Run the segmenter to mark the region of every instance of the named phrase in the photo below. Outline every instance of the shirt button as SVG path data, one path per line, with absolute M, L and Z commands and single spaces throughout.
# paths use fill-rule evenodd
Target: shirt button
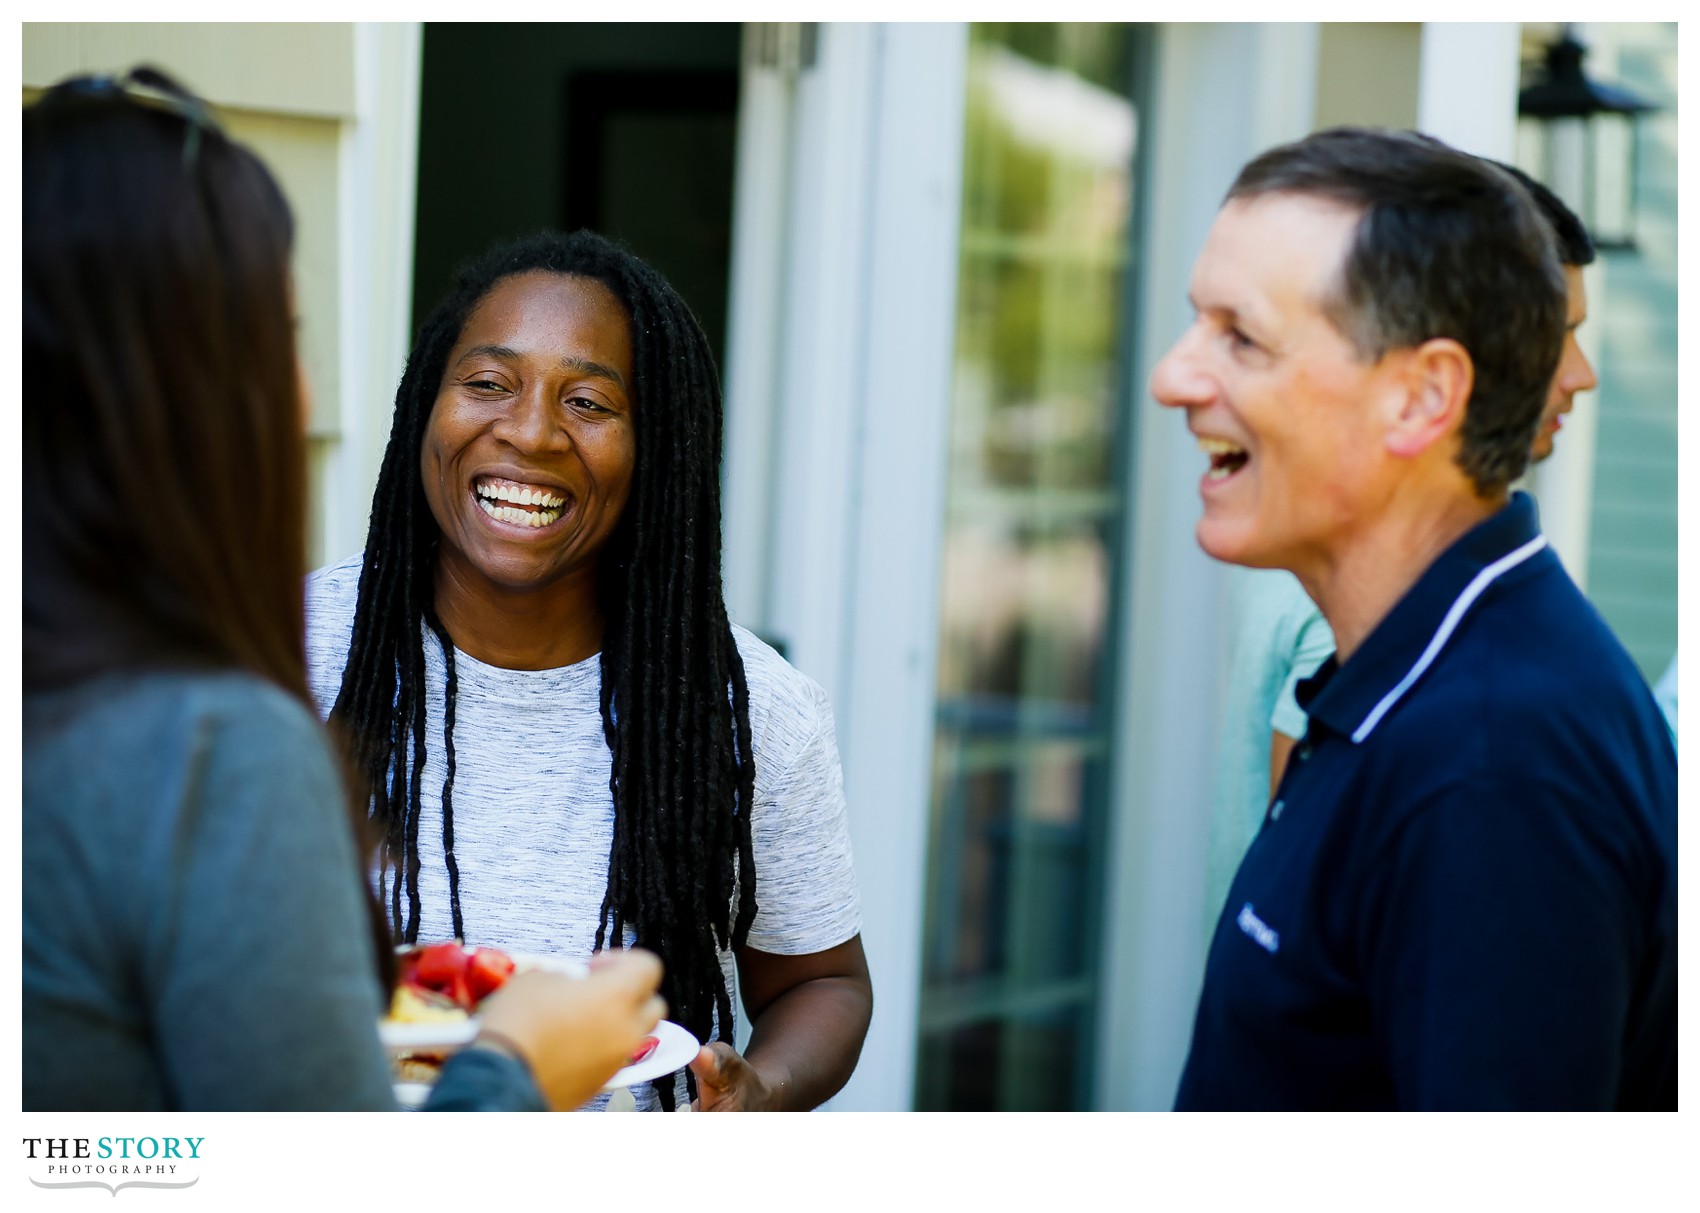
M 1313 748 L 1309 742 L 1304 742 L 1299 745 L 1295 752 L 1295 756 L 1298 761 L 1305 761 L 1311 756 Z
M 1284 800 L 1277 799 L 1271 806 L 1269 812 L 1269 817 L 1272 822 L 1279 819 L 1284 809 Z

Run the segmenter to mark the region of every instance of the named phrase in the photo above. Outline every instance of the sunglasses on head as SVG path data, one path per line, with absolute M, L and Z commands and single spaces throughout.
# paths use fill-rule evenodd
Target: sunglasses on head
M 122 76 L 107 74 L 84 76 L 65 81 L 52 89 L 54 94 L 128 101 L 181 119 L 186 127 L 183 157 L 185 166 L 192 165 L 198 153 L 202 131 L 219 129 L 208 107 L 197 98 L 156 83 L 145 69 L 133 69 Z

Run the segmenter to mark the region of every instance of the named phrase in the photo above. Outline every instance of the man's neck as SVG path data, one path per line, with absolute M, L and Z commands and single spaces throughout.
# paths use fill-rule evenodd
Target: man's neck
M 1456 540 L 1507 504 L 1508 496 L 1503 492 L 1491 498 L 1458 494 L 1414 496 L 1379 514 L 1373 524 L 1342 537 L 1338 546 L 1310 567 L 1293 570 L 1323 614 L 1335 636 L 1338 660 L 1344 664 L 1424 573 Z

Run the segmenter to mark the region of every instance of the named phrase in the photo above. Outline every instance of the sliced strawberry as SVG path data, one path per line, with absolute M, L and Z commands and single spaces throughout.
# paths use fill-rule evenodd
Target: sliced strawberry
M 505 953 L 496 948 L 481 947 L 474 950 L 467 965 L 466 980 L 471 996 L 479 1001 L 501 987 L 514 972 L 515 962 Z
M 478 1001 L 473 995 L 468 983 L 466 972 L 463 970 L 452 977 L 444 992 L 460 1006 L 469 1012 L 474 1010 Z
M 447 990 L 454 978 L 464 974 L 468 959 L 466 952 L 460 944 L 453 942 L 444 942 L 430 945 L 418 951 L 414 977 L 418 984 L 437 990 Z
M 659 1044 L 659 1039 L 655 1036 L 651 1035 L 646 1037 L 638 1049 L 632 1053 L 629 1064 L 635 1064 L 643 1060 L 656 1050 Z

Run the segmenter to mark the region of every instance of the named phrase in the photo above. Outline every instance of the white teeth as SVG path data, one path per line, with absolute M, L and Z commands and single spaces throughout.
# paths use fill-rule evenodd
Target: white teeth
M 1244 448 L 1220 438 L 1205 436 L 1197 436 L 1197 443 L 1201 450 L 1211 455 L 1235 455 L 1244 454 Z
M 1213 436 L 1195 435 L 1198 447 L 1210 456 L 1211 466 L 1207 469 L 1205 478 L 1209 481 L 1222 481 L 1232 476 L 1246 465 L 1248 457 L 1244 448 L 1228 440 Z
M 561 517 L 559 509 L 546 509 L 535 512 L 507 506 L 497 506 L 481 498 L 478 503 L 487 514 L 496 519 L 516 525 L 535 528 L 551 525 Z
M 565 499 L 542 487 L 513 486 L 508 484 L 482 483 L 475 486 L 475 491 L 480 498 L 512 502 L 519 505 L 534 504 L 556 509 L 563 505 Z

